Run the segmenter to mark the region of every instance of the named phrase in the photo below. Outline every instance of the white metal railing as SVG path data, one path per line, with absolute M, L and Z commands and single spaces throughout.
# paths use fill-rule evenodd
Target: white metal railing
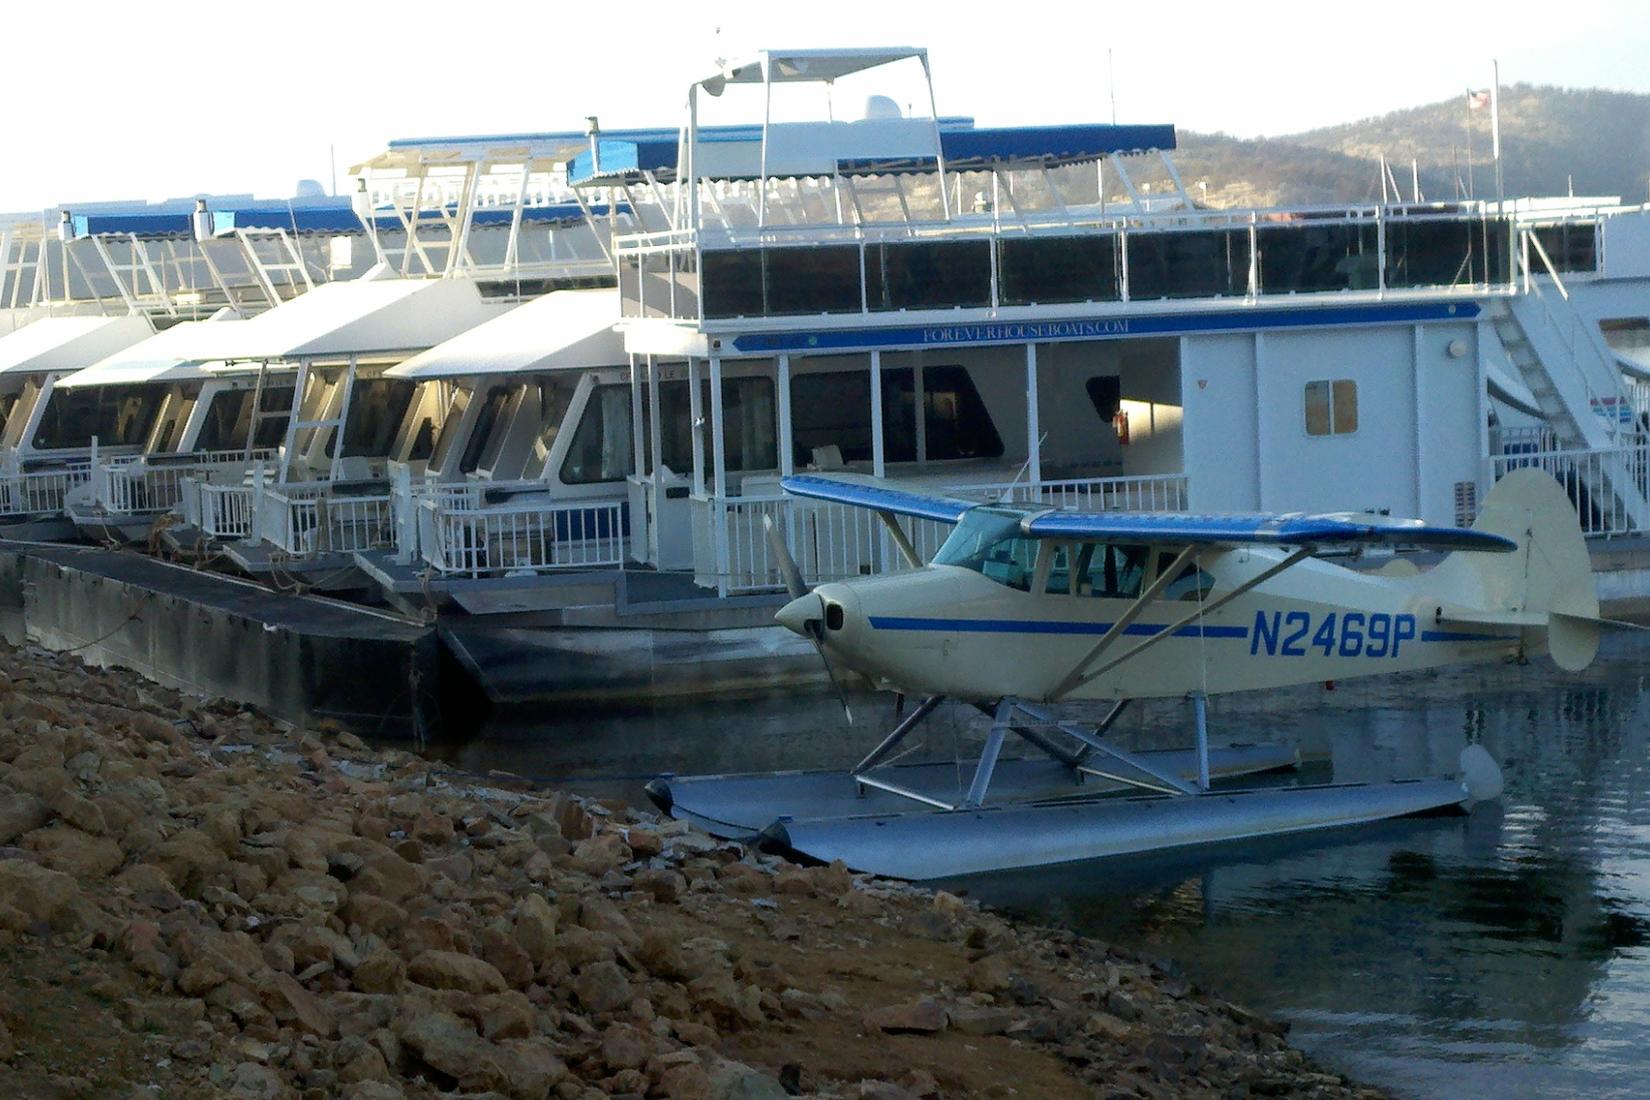
M 0 477 L 0 516 L 54 515 L 63 513 L 67 492 L 86 483 L 91 475 L 90 461 L 75 461 L 55 468 L 6 474 Z
M 1633 511 L 1622 496 L 1636 488 L 1639 500 L 1650 494 L 1650 442 L 1599 450 L 1573 449 L 1494 455 L 1489 460 L 1491 484 L 1515 469 L 1536 468 L 1546 471 L 1563 485 L 1576 506 L 1583 533 L 1594 538 L 1646 533 L 1648 529 L 1635 520 Z
M 778 494 L 720 499 L 703 497 L 693 499 L 696 582 L 725 596 L 780 590 L 784 583 L 767 538 L 764 517 L 770 518 L 780 531 L 807 584 L 909 568 L 890 533 L 873 513 L 864 508 Z M 1186 508 L 1187 478 L 1181 474 L 1047 482 L 980 484 L 950 487 L 942 492 L 973 498 L 1047 503 L 1051 506 L 1082 510 L 1181 511 Z M 929 560 L 953 528 L 931 520 L 902 520 L 919 558 Z
M 330 482 L 271 485 L 255 490 L 253 537 L 267 542 L 294 557 L 309 557 L 328 552 L 347 553 L 395 546 L 394 500 L 389 492 L 348 495 L 334 494 Z
M 452 490 L 434 492 L 418 502 L 417 540 L 420 557 L 441 574 L 474 576 L 501 571 L 618 567 L 625 561 L 627 549 L 626 503 L 608 500 L 558 501 L 488 504 L 479 493 Z
M 1490 430 L 1490 451 L 1491 455 L 1516 454 L 1525 454 L 1559 449 L 1560 444 L 1556 430 L 1546 425 L 1531 425 L 1527 426 L 1497 426 Z
M 190 478 L 182 492 L 185 521 L 199 528 L 205 538 L 217 541 L 241 540 L 250 536 L 253 524 L 252 486 L 243 484 L 213 484 Z
M 129 515 L 170 510 L 178 506 L 184 495 L 184 483 L 191 478 L 207 478 L 233 472 L 247 463 L 272 458 L 274 451 L 225 450 L 176 456 L 180 460 L 155 462 L 153 458 L 140 456 L 103 462 L 94 468 L 91 475 L 96 503 L 108 514 Z

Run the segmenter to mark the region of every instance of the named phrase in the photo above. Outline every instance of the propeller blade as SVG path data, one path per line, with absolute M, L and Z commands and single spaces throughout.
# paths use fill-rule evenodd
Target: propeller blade
M 821 637 L 822 625 L 816 621 L 809 624 L 808 635 L 821 660 L 832 688 L 842 708 L 847 724 L 854 725 L 853 716 L 845 692 L 837 678 L 833 667 L 824 650 Z
M 771 515 L 763 514 L 763 524 L 766 537 L 781 574 L 786 589 L 793 600 L 805 594 L 807 590 L 797 565 L 780 535 Z

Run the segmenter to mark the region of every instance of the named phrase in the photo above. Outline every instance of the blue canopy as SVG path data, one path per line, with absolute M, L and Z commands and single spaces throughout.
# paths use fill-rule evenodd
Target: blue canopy
M 1398 546 L 1432 550 L 1514 551 L 1518 545 L 1508 538 L 1475 529 L 1433 526 L 1417 521 L 1365 519 L 1354 514 L 1256 513 L 1206 514 L 1121 512 L 1076 512 L 1030 508 L 1020 526 L 1027 537 L 1163 545 L 1267 545 L 1321 547 L 1364 546 Z M 812 475 L 799 475 L 782 479 L 782 489 L 795 495 L 953 524 L 978 504 Z
M 941 132 L 941 148 L 948 170 L 971 170 L 1006 162 L 1036 162 L 1051 166 L 1093 160 L 1113 153 L 1133 153 L 1176 149 L 1176 137 L 1173 125 L 1127 125 L 1081 124 L 945 131 Z M 932 170 L 937 165 L 934 157 L 918 157 L 898 160 L 859 160 L 838 162 L 841 171 L 858 174 L 875 174 Z

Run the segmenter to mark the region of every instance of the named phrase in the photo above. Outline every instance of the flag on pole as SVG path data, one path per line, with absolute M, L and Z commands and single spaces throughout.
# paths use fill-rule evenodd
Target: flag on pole
M 1491 95 L 1489 91 L 1473 91 L 1469 89 L 1467 93 L 1467 102 L 1469 110 L 1480 110 L 1486 108 L 1490 105 Z

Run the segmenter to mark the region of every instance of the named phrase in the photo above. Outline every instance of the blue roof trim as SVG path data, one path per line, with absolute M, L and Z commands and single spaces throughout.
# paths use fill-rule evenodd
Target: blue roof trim
M 797 475 L 781 479 L 782 488 L 793 495 L 845 504 L 947 523 L 954 523 L 975 505 L 969 502 L 953 500 L 810 475 Z
M 1059 511 L 1028 517 L 1020 526 L 1030 537 L 1083 539 L 1177 545 L 1216 544 L 1250 544 L 1292 546 L 1400 546 L 1434 550 L 1469 550 L 1491 552 L 1512 552 L 1518 544 L 1501 536 L 1472 529 L 1423 525 L 1391 526 L 1361 523 L 1344 517 L 1300 514 L 1236 514 L 1202 515 L 1170 513 L 1088 513 Z
M 1056 342 L 1186 334 L 1362 324 L 1388 324 L 1475 319 L 1482 309 L 1475 301 L 1441 303 L 1411 303 L 1231 310 L 1142 316 L 1061 318 L 1048 320 L 973 322 L 743 334 L 722 338 L 723 345 L 747 356 L 788 352 L 802 353 L 852 350 Z

